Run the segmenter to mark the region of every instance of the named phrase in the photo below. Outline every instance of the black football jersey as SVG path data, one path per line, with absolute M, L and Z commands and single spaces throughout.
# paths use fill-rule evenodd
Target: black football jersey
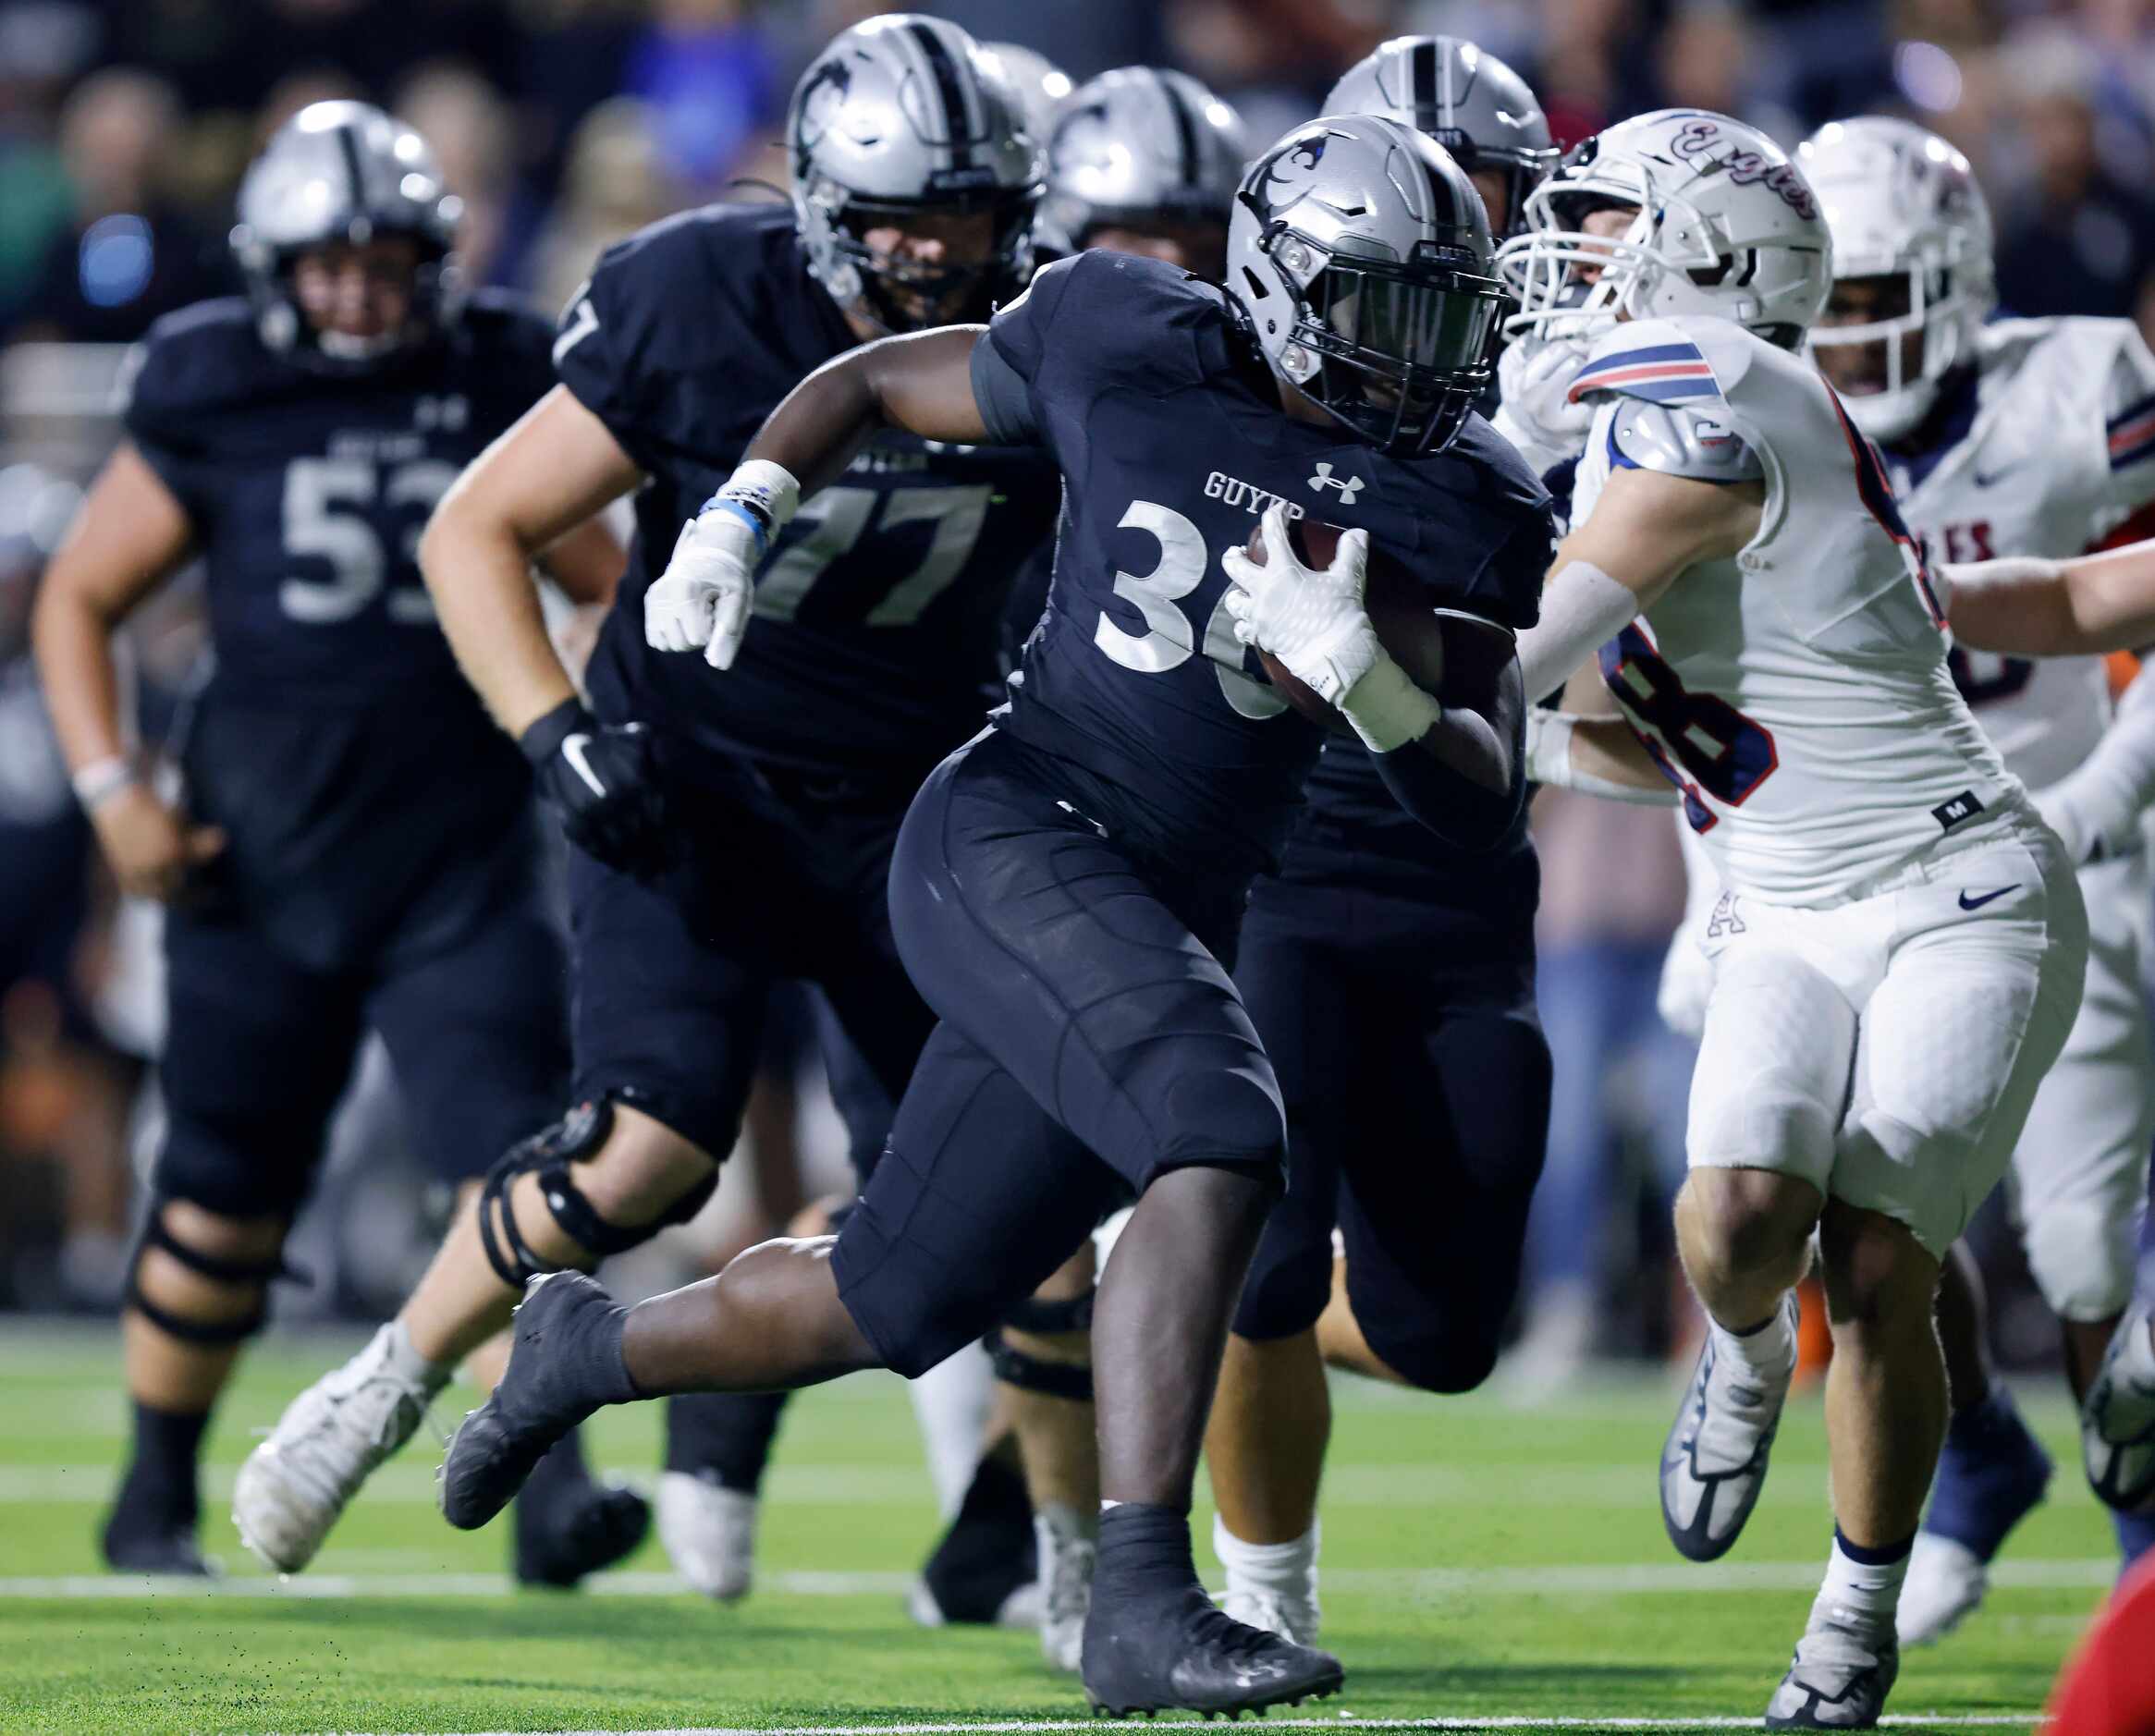
M 425 698 L 477 707 L 438 629 L 415 558 L 416 543 L 433 507 L 464 467 L 550 387 L 548 326 L 508 299 L 483 293 L 444 340 L 364 375 L 329 375 L 292 364 L 261 344 L 248 303 L 236 298 L 203 302 L 158 322 L 137 354 L 122 415 L 128 436 L 186 509 L 205 561 L 217 683 L 251 702 L 304 710 Z
M 441 340 L 363 374 L 334 375 L 301 368 L 264 348 L 244 300 L 210 300 L 159 321 L 137 354 L 122 419 L 129 439 L 186 510 L 203 560 L 214 666 L 179 743 L 190 810 L 230 835 L 216 872 L 239 908 L 265 925 L 291 956 L 319 969 L 344 968 L 391 946 L 432 947 L 498 895 L 499 856 L 529 848 L 530 773 L 457 668 L 416 565 L 415 547 L 431 509 L 466 465 L 551 386 L 550 324 L 505 298 L 481 294 Z
M 1088 769 L 1128 799 L 1119 821 L 1155 850 L 1190 865 L 1242 872 L 1273 863 L 1323 736 L 1272 691 L 1221 605 L 1228 583 L 1220 556 L 1246 543 L 1259 515 L 1277 498 L 1294 515 L 1359 528 L 1426 583 L 1432 603 L 1469 608 L 1517 630 L 1534 621 L 1549 544 L 1544 495 L 1514 450 L 1475 416 L 1446 452 L 1411 458 L 1391 458 L 1332 427 L 1296 422 L 1282 413 L 1260 356 L 1237 330 L 1221 292 L 1158 262 L 1091 251 L 1047 268 L 988 328 L 995 361 L 975 356 L 976 393 L 1000 437 L 1035 434 L 1056 455 L 1066 481 L 1065 511 L 1047 607 L 997 727 Z
M 647 720 L 676 761 L 683 745 L 813 773 L 920 773 L 979 727 L 1000 675 L 1002 622 L 1010 581 L 1053 528 L 1060 485 L 1053 466 L 1035 451 L 947 446 L 889 432 L 873 438 L 840 481 L 806 498 L 761 568 L 751 625 L 732 669 L 715 672 L 698 656 L 654 652 L 643 642 L 642 596 L 666 564 L 683 526 L 729 477 L 763 422 L 801 378 L 857 342 L 828 295 L 807 275 L 789 206 L 712 206 L 660 222 L 610 250 L 563 314 L 554 350 L 558 376 L 651 477 L 636 498 L 637 534 L 631 565 L 588 674 L 595 705 L 610 721 Z

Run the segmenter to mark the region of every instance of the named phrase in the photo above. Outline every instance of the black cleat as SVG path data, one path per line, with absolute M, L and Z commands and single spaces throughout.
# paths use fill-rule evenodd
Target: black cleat
M 561 1272 L 533 1278 L 513 1318 L 511 1356 L 499 1383 L 482 1407 L 467 1414 L 451 1439 L 437 1476 L 441 1511 L 452 1525 L 470 1531 L 486 1523 L 508 1503 L 554 1444 L 600 1406 L 634 1396 L 620 1364 L 618 1307 L 596 1281 L 579 1272 Z
M 982 1459 L 958 1512 L 925 1564 L 908 1598 L 909 1610 L 920 1625 L 974 1624 L 1037 1626 L 1040 1613 L 1034 1591 L 1037 1575 L 1037 1548 L 1029 1500 L 1021 1473 L 992 1452 Z
M 595 1481 L 585 1471 L 579 1456 L 569 1471 L 557 1478 L 547 1478 L 545 1461 L 515 1502 L 513 1572 L 520 1584 L 571 1589 L 584 1577 L 619 1561 L 638 1548 L 650 1529 L 653 1510 L 643 1497 L 623 1485 Z M 547 1458 L 558 1457 L 564 1447 L 558 1445 Z
M 176 1488 L 171 1479 L 149 1472 L 139 1462 L 131 1466 L 99 1536 L 100 1550 L 108 1568 L 116 1572 L 191 1578 L 215 1577 L 217 1570 L 202 1556 L 196 1538 L 199 1510 L 190 1467 L 185 1484 Z
M 123 1522 L 123 1515 L 116 1512 L 101 1537 L 101 1549 L 107 1567 L 115 1572 L 191 1578 L 216 1578 L 216 1570 L 200 1552 L 192 1523 Z
M 1164 1709 L 1184 1709 L 1231 1717 L 1285 1702 L 1329 1696 L 1343 1685 L 1343 1669 L 1336 1657 L 1294 1644 L 1228 1618 L 1194 1585 L 1168 1602 L 1119 1600 L 1111 1607 L 1104 1602 L 1096 1591 L 1084 1635 L 1083 1681 L 1094 1709 L 1116 1718 Z

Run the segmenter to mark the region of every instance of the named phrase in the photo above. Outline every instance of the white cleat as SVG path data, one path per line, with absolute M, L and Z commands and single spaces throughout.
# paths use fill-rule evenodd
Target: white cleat
M 1096 1548 L 1096 1541 L 1065 1512 L 1035 1514 L 1042 1604 L 1039 1627 L 1043 1655 L 1051 1669 L 1074 1675 L 1082 1667 L 1084 1633 L 1089 1610 Z
M 1292 1595 L 1271 1589 L 1230 1589 L 1218 1599 L 1221 1609 L 1230 1618 L 1298 1645 L 1313 1646 L 1318 1637 L 1321 1617 L 1314 1588 L 1305 1595 Z
M 319 1380 L 288 1406 L 270 1436 L 254 1449 L 241 1467 L 234 1486 L 232 1518 L 244 1546 L 271 1570 L 287 1574 L 305 1568 L 368 1475 L 416 1433 L 436 1391 L 395 1371 L 389 1351 L 392 1326 L 384 1326 L 358 1356 Z
M 1899 1659 L 1895 1636 L 1890 1629 L 1879 1634 L 1815 1609 L 1787 1672 L 1769 1703 L 1764 1720 L 1766 1729 L 1874 1729 L 1898 1673 Z
M 2144 1309 L 2129 1313 L 2114 1333 L 2083 1406 L 2082 1433 L 2085 1466 L 2090 1485 L 2101 1500 L 2119 1511 L 2135 1511 L 2155 1497 L 2155 1352 L 2149 1344 L 2150 1314 Z
M 1703 1562 L 1718 1559 L 1734 1544 L 1761 1494 L 1772 1447 L 1796 1362 L 1797 1301 L 1793 1290 L 1784 1296 L 1775 1322 L 1764 1331 L 1778 1334 L 1786 1345 L 1786 1368 L 1773 1377 L 1754 1376 L 1722 1355 L 1711 1331 L 1662 1452 L 1659 1481 L 1664 1527 L 1673 1546 L 1687 1559 Z
M 668 1471 L 658 1481 L 655 1521 L 660 1540 L 674 1567 L 692 1588 L 715 1600 L 729 1602 L 743 1597 L 752 1587 L 758 1509 L 758 1498 L 723 1486 L 706 1476 Z
M 1900 1644 L 1910 1647 L 1934 1644 L 1978 1608 L 1988 1590 L 1988 1568 L 1964 1543 L 1927 1531 L 1917 1532 L 1897 1611 L 1897 1629 Z

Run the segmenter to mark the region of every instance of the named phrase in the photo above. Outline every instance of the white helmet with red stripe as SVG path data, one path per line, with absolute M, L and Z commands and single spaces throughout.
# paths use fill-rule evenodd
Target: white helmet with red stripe
M 1794 348 L 1822 309 L 1831 275 L 1831 247 L 1818 201 L 1799 170 L 1768 136 L 1733 118 L 1697 110 L 1663 110 L 1625 121 L 1582 143 L 1525 201 L 1526 229 L 1500 249 L 1499 266 L 1520 306 L 1505 328 L 1512 336 L 1591 337 L 1617 320 L 1705 314 L 1732 320 L 1781 347 Z M 1597 235 L 1585 223 L 1595 212 L 1633 213 L 1628 227 Z
M 1992 225 L 1987 202 L 1965 155 L 1946 141 L 1907 121 L 1882 116 L 1830 122 L 1798 148 L 1798 159 L 1818 193 L 1834 240 L 1836 279 L 1898 278 L 1904 287 L 1905 306 L 1884 317 L 1813 331 L 1812 348 L 1878 344 L 1883 352 L 1883 385 L 1876 392 L 1843 392 L 1850 413 L 1869 437 L 1889 442 L 1915 427 L 1931 409 L 1946 373 L 1972 354 L 1979 329 L 1996 305 Z M 1919 355 L 1915 369 L 1905 366 L 1912 347 Z

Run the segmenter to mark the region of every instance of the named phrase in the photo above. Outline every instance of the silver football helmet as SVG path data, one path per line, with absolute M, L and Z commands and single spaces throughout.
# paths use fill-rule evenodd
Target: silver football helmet
M 1698 110 L 1663 110 L 1635 117 L 1582 142 L 1525 201 L 1526 229 L 1502 245 L 1497 261 L 1520 306 L 1505 325 L 1511 336 L 1590 338 L 1617 320 L 1707 314 L 1732 320 L 1781 347 L 1794 348 L 1823 306 L 1831 272 L 1831 246 L 1816 196 L 1803 175 L 1770 138 L 1740 121 Z M 1622 233 L 1597 235 L 1584 228 L 1586 217 L 1604 209 L 1634 213 Z
M 1135 66 L 1105 72 L 1078 88 L 1066 102 L 1049 144 L 1047 193 L 1037 227 L 1044 244 L 1065 255 L 1086 247 L 1092 231 L 1104 226 L 1145 230 L 1161 223 L 1226 225 L 1247 154 L 1241 122 L 1232 109 L 1186 73 Z
M 1295 129 L 1255 160 L 1243 178 L 1231 225 L 1226 288 L 1242 308 L 1272 370 L 1365 441 L 1398 455 L 1439 450 L 1450 443 L 1490 380 L 1490 352 L 1506 297 L 1491 270 L 1491 242 L 1482 200 L 1451 155 L 1426 133 L 1380 116 L 1323 117 Z
M 1434 136 L 1471 177 L 1487 171 L 1502 175 L 1508 194 L 1501 233 L 1516 233 L 1524 225 L 1524 202 L 1528 192 L 1555 166 L 1558 156 L 1543 109 L 1524 79 L 1504 62 L 1470 42 L 1442 35 L 1397 37 L 1381 44 L 1341 77 L 1323 102 L 1323 113 L 1379 115 Z
M 463 202 L 447 189 L 434 153 L 418 132 L 373 105 L 353 101 L 324 101 L 306 105 L 275 133 L 243 176 L 229 244 L 241 270 L 264 346 L 304 365 L 329 371 L 364 371 L 396 353 L 428 341 L 459 317 L 466 293 L 453 248 Z M 292 267 L 300 254 L 336 243 L 358 245 L 386 236 L 407 236 L 418 244 L 419 259 L 405 329 L 368 340 L 314 331 L 293 294 Z
M 1022 44 L 1008 43 L 981 43 L 981 51 L 1016 92 L 1024 113 L 1028 131 L 1045 150 L 1064 103 L 1074 88 L 1073 79 L 1045 55 Z
M 1797 160 L 1820 201 L 1833 245 L 1833 279 L 1900 277 L 1905 281 L 1905 311 L 1859 324 L 1816 325 L 1809 336 L 1812 351 L 1876 343 L 1884 360 L 1879 390 L 1843 392 L 1851 418 L 1872 438 L 1891 442 L 1916 427 L 1935 403 L 1943 376 L 1972 352 L 1977 331 L 1996 305 L 1992 227 L 1987 202 L 1964 153 L 1945 141 L 1903 119 L 1872 116 L 1829 123 L 1799 147 Z M 1905 364 L 1911 339 L 1920 342 L 1920 360 L 1912 371 Z
M 841 306 L 887 332 L 986 316 L 994 299 L 1021 289 L 1030 275 L 1032 220 L 1042 191 L 1042 150 L 1027 126 L 1020 95 L 964 30 L 918 14 L 875 17 L 841 33 L 808 66 L 792 95 L 787 124 L 794 209 L 808 269 Z M 986 258 L 948 265 L 911 262 L 871 249 L 864 238 L 873 228 L 927 216 L 975 214 L 992 218 L 992 242 Z

